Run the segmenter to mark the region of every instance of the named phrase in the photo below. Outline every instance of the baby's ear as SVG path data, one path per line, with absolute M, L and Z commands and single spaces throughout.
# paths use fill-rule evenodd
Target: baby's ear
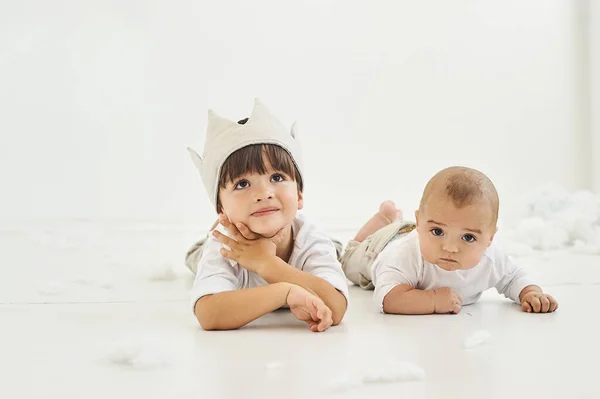
M 417 210 L 415 210 L 415 217 L 416 225 L 418 228 L 419 222 L 419 211 Z
M 491 236 L 488 244 L 488 248 L 492 243 L 494 238 L 498 230 L 498 228 L 496 227 L 493 234 Z

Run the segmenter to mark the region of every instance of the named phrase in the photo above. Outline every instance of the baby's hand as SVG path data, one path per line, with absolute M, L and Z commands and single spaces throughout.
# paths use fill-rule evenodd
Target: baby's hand
M 303 288 L 297 285 L 292 285 L 286 299 L 287 304 L 294 316 L 298 319 L 307 323 L 313 332 L 320 332 L 324 331 L 332 325 L 332 312 L 319 297 L 312 294 Z
M 458 293 L 449 288 L 445 287 L 434 290 L 435 295 L 434 298 L 434 313 L 454 313 L 456 314 L 460 312 L 462 305 L 462 296 Z
M 526 293 L 522 296 L 521 301 L 522 310 L 529 313 L 547 313 L 554 312 L 558 308 L 558 304 L 556 300 L 551 296 L 535 290 Z

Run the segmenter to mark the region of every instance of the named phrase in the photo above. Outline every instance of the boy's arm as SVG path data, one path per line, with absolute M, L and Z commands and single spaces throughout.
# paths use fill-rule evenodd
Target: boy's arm
M 326 280 L 293 267 L 278 257 L 271 257 L 261 268 L 257 273 L 270 284 L 285 282 L 298 285 L 317 296 L 332 310 L 333 325 L 339 324 L 343 318 L 347 308 L 347 301 L 345 296 Z
M 418 315 L 438 313 L 459 313 L 462 305 L 462 299 L 460 295 L 448 288 L 442 288 L 435 290 L 420 290 L 406 284 L 401 284 L 394 287 L 383 299 L 383 309 L 384 313 L 413 315 Z
M 245 226 L 240 224 L 242 230 L 221 218 L 221 222 L 235 238 L 227 237 L 217 230 L 212 234 L 220 242 L 230 248 L 229 250 L 220 250 L 222 255 L 233 260 L 249 271 L 255 272 L 270 284 L 281 282 L 285 282 L 297 285 L 319 297 L 332 312 L 333 325 L 339 324 L 344 316 L 347 306 L 346 296 L 342 292 L 347 293 L 347 283 L 338 261 L 333 243 L 328 240 L 320 241 L 316 238 L 311 247 L 311 252 L 303 267 L 304 271 L 295 268 L 275 255 L 276 245 L 273 239 L 259 238 Z M 246 235 L 254 235 L 248 239 Z
M 282 283 L 268 285 L 249 289 L 228 291 L 210 295 L 205 295 L 196 302 L 194 309 L 195 314 L 202 328 L 206 330 L 227 330 L 240 328 L 262 316 L 286 305 L 286 299 L 292 284 Z

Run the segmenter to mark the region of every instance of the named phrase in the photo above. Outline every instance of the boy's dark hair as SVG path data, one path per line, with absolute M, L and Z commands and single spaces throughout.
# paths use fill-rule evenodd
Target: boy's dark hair
M 289 176 L 297 183 L 298 191 L 302 193 L 303 187 L 303 182 L 290 154 L 280 146 L 273 144 L 253 144 L 242 148 L 234 152 L 226 159 L 221 168 L 219 179 L 219 189 L 226 187 L 227 183 L 232 182 L 239 177 L 247 173 L 256 173 L 263 174 L 267 172 L 265 163 L 265 159 L 271 165 L 273 169 L 283 172 Z M 217 197 L 217 211 L 221 211 L 220 199 Z M 238 121 L 238 124 L 244 124 L 249 120 L 246 118 Z

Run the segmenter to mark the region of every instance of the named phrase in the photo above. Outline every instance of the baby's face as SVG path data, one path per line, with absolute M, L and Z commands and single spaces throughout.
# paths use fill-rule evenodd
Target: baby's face
M 444 195 L 431 195 L 421 212 L 415 212 L 421 252 L 424 260 L 448 271 L 470 269 L 479 264 L 486 249 L 492 242 L 496 229 L 495 223 L 492 222 L 492 212 L 489 205 L 485 200 L 459 209 L 454 204 L 452 200 Z

